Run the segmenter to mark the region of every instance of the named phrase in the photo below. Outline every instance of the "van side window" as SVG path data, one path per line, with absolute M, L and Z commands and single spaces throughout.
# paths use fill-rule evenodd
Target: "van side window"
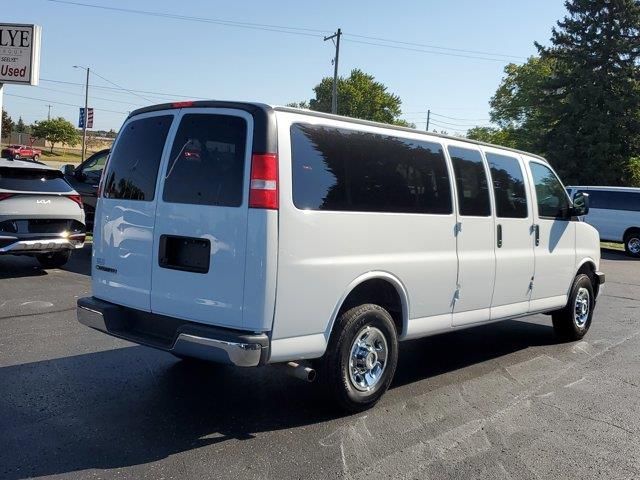
M 461 215 L 468 216 L 491 216 L 491 210 L 489 192 L 487 179 L 482 157 L 478 150 L 449 146 L 448 150 L 452 160 L 456 180 L 458 201 Z
M 421 141 L 346 129 L 305 124 L 294 124 L 291 128 L 293 184 L 293 202 L 299 209 L 348 211 L 446 214 L 452 213 L 452 202 L 449 176 L 442 146 L 436 143 Z
M 590 190 L 584 192 L 589 194 L 590 204 L 590 208 L 632 211 L 640 211 L 640 193 L 621 191 L 599 190 Z
M 104 197 L 108 198 L 129 200 L 152 201 L 154 197 L 159 166 L 168 132 L 173 120 L 173 114 L 163 116 L 153 116 L 129 122 L 119 135 L 115 148 L 111 154 L 109 165 L 104 187 Z
M 490 167 L 496 204 L 496 213 L 498 217 L 505 218 L 526 218 L 528 214 L 526 193 L 523 173 L 519 161 L 515 158 L 509 156 L 492 153 L 487 153 L 486 156 Z
M 245 119 L 235 116 L 207 114 L 189 114 L 183 116 L 174 141 L 165 177 L 163 196 L 164 202 L 237 207 L 242 204 L 247 126 Z
M 533 162 L 529 162 L 530 168 L 534 180 L 539 217 L 543 217 L 561 219 L 567 219 L 569 214 L 570 202 L 565 190 L 556 176 L 550 168 L 539 163 Z

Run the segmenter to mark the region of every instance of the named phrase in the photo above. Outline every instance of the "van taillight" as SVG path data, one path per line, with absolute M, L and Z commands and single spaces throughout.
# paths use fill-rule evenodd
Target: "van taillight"
M 3 200 L 4 200 L 14 195 L 10 193 L 0 193 L 0 201 Z
M 278 209 L 278 161 L 277 154 L 270 153 L 264 154 L 253 154 L 252 158 L 250 183 L 249 204 L 249 208 Z

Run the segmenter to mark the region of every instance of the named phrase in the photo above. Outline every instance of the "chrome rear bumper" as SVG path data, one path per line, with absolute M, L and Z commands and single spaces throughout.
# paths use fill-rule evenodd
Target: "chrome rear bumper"
M 269 348 L 269 340 L 266 334 L 256 334 L 190 322 L 120 306 L 92 297 L 78 299 L 77 316 L 80 323 L 113 336 L 169 352 L 181 356 L 193 357 L 214 362 L 229 364 L 241 367 L 253 367 L 267 363 Z
M 0 241 L 5 241 L 16 240 L 0 249 L 0 253 L 34 253 L 83 248 L 84 242 L 84 234 L 82 238 L 78 237 L 60 238 L 46 238 L 25 240 L 21 240 L 14 237 L 6 237 L 0 236 Z

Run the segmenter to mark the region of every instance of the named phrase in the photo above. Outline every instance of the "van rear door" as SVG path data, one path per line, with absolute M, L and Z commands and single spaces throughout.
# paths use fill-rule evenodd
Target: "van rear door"
M 186 108 L 181 110 L 176 120 L 177 126 L 167 161 L 163 164 L 161 175 L 162 190 L 159 194 L 153 244 L 153 254 L 151 308 L 153 312 L 187 320 L 236 328 L 242 328 L 249 193 L 249 180 L 252 150 L 253 118 L 248 112 L 229 108 Z
M 151 305 L 150 299 L 153 252 L 153 233 L 156 213 L 158 173 L 165 150 L 165 146 L 176 112 L 167 110 L 136 115 L 127 120 L 123 126 L 114 145 L 103 180 L 103 191 L 97 209 L 94 230 L 92 282 L 93 294 L 98 298 L 134 308 L 150 311 Z

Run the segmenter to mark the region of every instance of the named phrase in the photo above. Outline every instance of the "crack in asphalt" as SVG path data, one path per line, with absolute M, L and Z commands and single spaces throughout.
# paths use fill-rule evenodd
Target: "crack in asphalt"
M 27 317 L 43 315 L 56 313 L 60 313 L 69 311 L 76 310 L 75 305 L 74 307 L 64 308 L 66 309 L 51 310 L 39 312 L 35 312 L 24 314 L 1 316 L 0 320 L 2 320 Z

